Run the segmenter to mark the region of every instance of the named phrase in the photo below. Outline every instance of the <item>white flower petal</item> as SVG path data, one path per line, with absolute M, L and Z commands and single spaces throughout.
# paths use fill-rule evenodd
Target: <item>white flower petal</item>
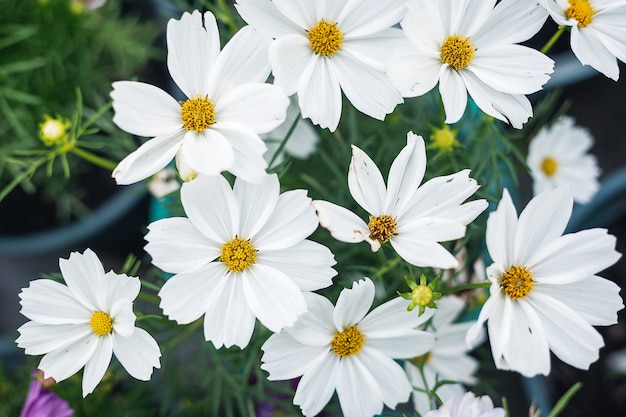
M 371 158 L 364 152 L 356 146 L 352 144 L 352 157 L 348 174 L 348 186 L 351 194 L 357 203 L 370 214 L 376 216 L 382 214 L 385 207 L 385 201 L 387 192 L 383 178 L 377 166 Z M 383 213 L 387 215 L 392 213 Z
M 44 378 L 52 377 L 57 382 L 61 382 L 79 371 L 91 357 L 97 348 L 98 340 L 98 336 L 94 333 L 90 333 L 89 335 L 82 338 L 71 345 L 48 353 L 42 358 L 38 366 L 44 373 Z
M 515 263 L 527 265 L 533 254 L 539 251 L 546 245 L 561 236 L 570 218 L 573 205 L 572 195 L 565 189 L 558 189 L 540 194 L 531 200 L 520 214 L 515 233 Z
M 29 287 L 22 290 L 19 296 L 21 299 L 20 303 L 22 307 L 20 312 L 29 319 L 47 325 L 79 324 L 88 322 L 95 308 L 95 302 L 80 302 L 76 297 L 66 286 L 51 280 L 43 279 L 39 279 L 30 282 Z M 87 292 L 91 292 L 88 285 L 84 285 L 82 289 Z M 81 281 L 76 281 L 79 285 L 83 285 Z M 92 293 L 89 297 L 96 297 Z
M 252 184 L 237 178 L 233 188 L 234 193 L 239 209 L 240 221 L 238 235 L 247 237 L 254 236 L 265 223 L 275 209 L 279 197 L 280 189 L 280 184 L 276 175 L 267 175 L 264 182 L 260 184 Z
M 397 297 L 378 306 L 359 322 L 359 328 L 367 335 L 368 339 L 381 339 L 389 337 L 396 337 L 408 334 L 414 335 L 414 329 L 422 325 L 432 318 L 434 310 L 429 308 L 424 314 L 420 315 L 407 311 L 407 308 L 410 302 L 400 297 Z M 419 354 L 413 355 L 418 356 Z
M 180 20 L 170 19 L 167 26 L 167 42 L 168 50 L 167 63 L 170 74 L 180 89 L 187 97 L 191 98 L 198 94 L 204 95 L 208 93 L 208 74 L 220 51 L 219 33 L 215 18 L 211 12 L 204 13 L 204 28 L 202 15 L 197 10 L 190 14 L 185 11 Z
M 317 359 L 310 367 L 299 382 L 293 400 L 294 404 L 300 406 L 303 416 L 312 417 L 318 414 L 328 402 L 331 398 L 336 386 L 337 371 L 341 364 L 339 357 L 335 355 L 327 353 L 321 359 Z
M 181 201 L 187 215 L 194 226 L 203 234 L 213 241 L 222 244 L 231 240 L 239 229 L 239 215 L 238 208 L 234 194 L 227 180 L 221 176 L 212 177 L 199 175 L 195 180 L 184 183 L 181 188 Z
M 316 210 L 319 219 L 320 225 L 328 230 L 333 237 L 340 241 L 350 243 L 357 243 L 363 241 L 365 236 L 368 236 L 370 232 L 366 223 L 355 214 L 344 208 L 329 202 L 320 200 L 316 200 L 311 203 Z
M 375 289 L 373 283 L 369 278 L 353 282 L 352 288 L 342 290 L 338 298 L 333 315 L 333 321 L 338 331 L 342 331 L 360 322 L 365 316 L 371 306 L 374 299 Z
M 383 338 L 372 338 L 367 333 L 367 349 L 374 349 L 383 353 L 389 357 L 396 359 L 408 359 L 417 357 L 426 353 L 432 349 L 435 344 L 435 339 L 433 335 L 423 331 L 407 329 L 403 334 L 398 334 L 396 337 L 390 336 Z M 416 310 L 411 313 L 416 315 Z
M 396 105 L 403 101 L 400 93 L 387 77 L 385 73 L 381 70 L 375 69 L 361 62 L 347 51 L 343 52 L 341 51 L 331 57 L 336 70 L 336 75 L 342 90 L 347 98 L 356 109 L 365 114 L 373 118 L 380 120 L 384 120 L 386 115 L 390 113 L 395 109 Z
M 338 331 L 333 324 L 333 311 L 334 307 L 330 301 L 324 297 L 314 293 L 304 293 L 307 305 L 307 311 L 299 317 L 294 326 L 286 328 L 285 332 L 296 341 L 302 345 L 323 347 L 328 351 L 330 347 L 330 342 Z
M 388 65 L 387 74 L 392 83 L 398 88 L 403 97 L 415 97 L 424 95 L 436 86 L 442 69 L 442 63 L 440 58 L 435 53 L 431 54 L 426 54 L 418 50 L 413 45 L 396 48 L 393 52 L 389 60 Z
M 389 0 L 363 0 L 359 1 L 348 1 L 338 18 L 338 22 L 347 39 L 376 34 L 395 25 L 401 21 L 406 12 L 405 1 Z
M 221 263 L 211 263 L 199 269 L 187 272 L 180 273 L 174 276 L 165 282 L 158 294 L 161 299 L 160 306 L 165 315 L 181 324 L 191 323 L 199 318 L 207 311 L 212 295 L 217 292 L 221 293 L 221 289 L 225 280 L 226 270 Z
M 261 251 L 282 249 L 290 247 L 300 242 L 310 235 L 317 228 L 318 220 L 314 210 L 311 204 L 311 200 L 306 194 L 306 190 L 290 190 L 280 195 L 273 213 L 271 215 L 265 224 L 253 238 L 253 243 L 256 249 Z
M 608 234 L 606 229 L 589 229 L 574 233 L 565 235 L 558 238 L 537 251 L 525 264 L 530 268 L 538 283 L 557 284 L 568 284 L 585 279 L 613 265 L 622 255 L 615 250 L 616 241 L 615 237 Z
M 220 53 L 211 69 L 209 81 L 209 95 L 219 103 L 225 94 L 229 92 L 234 88 L 247 83 L 261 84 L 266 81 L 270 73 L 270 64 L 268 56 L 270 43 L 272 39 L 266 31 L 256 29 L 250 26 L 245 26 L 236 33 L 228 42 Z
M 122 365 L 130 375 L 137 379 L 145 381 L 150 379 L 154 368 L 160 368 L 160 361 L 161 353 L 158 345 L 154 338 L 143 329 L 137 327 L 131 337 L 114 337 L 113 352 Z
M 291 279 L 278 270 L 257 263 L 245 272 L 246 277 L 243 282 L 243 290 L 247 302 L 250 309 L 263 325 L 272 331 L 277 332 L 286 326 L 292 326 L 299 315 L 305 312 L 307 308 L 302 292 Z
M 182 129 L 181 108 L 180 104 L 166 92 L 157 87 L 144 83 L 128 81 L 121 81 L 112 83 L 113 89 L 110 95 L 113 100 L 113 108 L 115 112 L 113 122 L 123 130 L 136 135 L 153 137 L 160 136 Z
M 235 7 L 242 18 L 249 24 L 257 28 L 267 30 L 274 38 L 287 34 L 297 32 L 301 32 L 302 28 L 297 25 L 283 15 L 275 6 L 273 2 L 260 1 L 256 0 L 236 0 Z
M 135 324 L 136 316 L 134 315 L 132 302 L 128 299 L 122 298 L 117 298 L 117 301 L 112 304 L 109 314 L 113 322 L 113 333 L 126 337 L 132 335 L 135 329 Z M 112 279 L 116 279 L 113 276 Z
M 286 17 L 300 27 L 306 29 L 310 28 L 319 20 L 323 17 L 332 18 L 331 16 L 321 16 L 325 9 L 326 2 L 312 2 L 304 0 L 277 0 L 273 2 L 275 7 Z M 346 0 L 339 0 L 340 3 Z
M 244 292 L 244 282 L 247 278 L 239 273 L 229 273 L 221 282 L 224 286 L 223 290 L 217 290 L 213 292 L 208 300 L 208 306 L 204 321 L 204 331 L 206 340 L 212 341 L 216 348 L 229 347 L 236 345 L 243 349 L 248 345 L 254 330 L 255 318 L 248 305 Z
M 341 91 L 334 64 L 330 59 L 319 55 L 312 55 L 309 60 L 299 80 L 296 91 L 298 95 L 298 100 L 301 111 L 302 117 L 311 119 L 313 123 L 318 125 L 322 128 L 327 128 L 331 131 L 335 131 L 340 121 L 342 105 Z M 291 55 L 288 59 L 294 59 Z M 288 92 L 289 88 L 285 87 Z M 276 82 L 280 85 L 284 84 Z
M 318 243 L 308 240 L 304 240 L 291 247 L 272 251 L 265 251 L 258 253 L 257 262 L 279 270 L 287 275 L 303 291 L 314 291 L 332 285 L 332 278 L 338 273 L 331 267 L 336 263 L 333 255 L 328 248 Z
M 462 78 L 456 71 L 449 68 L 445 68 L 440 72 L 439 86 L 439 90 L 444 106 L 446 116 L 445 123 L 449 124 L 457 122 L 462 116 L 465 110 L 467 103 L 467 90 Z
M 188 218 L 170 217 L 153 222 L 148 227 L 149 232 L 145 235 L 145 239 L 148 243 L 144 248 L 151 257 L 154 265 L 166 272 L 177 273 L 187 270 L 195 270 L 215 260 L 220 254 L 219 247 L 220 243 L 212 240 L 196 228 Z
M 624 307 L 622 299 L 619 294 L 621 288 L 613 282 L 607 279 L 597 276 L 593 276 L 586 279 L 566 285 L 537 284 L 536 292 L 550 297 L 570 307 L 590 324 L 596 326 L 601 325 L 605 326 L 617 323 L 617 316 L 616 312 L 620 310 Z
M 76 252 L 71 253 L 69 259 L 59 259 L 59 266 L 64 279 L 70 291 L 75 298 L 86 307 L 92 310 L 96 310 L 97 306 L 97 297 L 96 290 L 99 283 L 103 280 L 104 274 L 104 269 L 97 255 L 90 249 L 86 249 L 83 254 Z
M 604 344 L 602 337 L 596 330 L 574 311 L 563 303 L 537 292 L 529 297 L 528 302 L 538 314 L 545 329 L 550 348 L 554 354 L 566 363 L 580 369 L 588 369 L 589 365 L 599 358 L 599 350 Z
M 269 49 L 269 56 L 276 85 L 284 87 L 287 95 L 293 95 L 297 90 L 301 78 L 309 66 L 314 66 L 315 58 L 310 46 L 309 42 L 304 33 L 300 34 L 288 34 L 277 39 L 272 43 Z M 338 91 L 338 84 L 337 82 L 336 86 Z
M 500 43 L 518 43 L 526 41 L 535 35 L 543 26 L 548 16 L 546 9 L 540 5 L 538 1 L 503 0 L 494 8 L 487 21 L 473 34 L 472 39 L 476 44 L 478 48 L 497 42 Z
M 405 241 L 428 242 L 426 241 L 441 242 L 458 239 L 464 236 L 466 228 L 462 223 L 454 221 L 432 217 L 423 217 L 415 220 L 410 223 L 403 223 L 398 225 L 397 236 L 401 236 Z M 393 236 L 390 241 L 396 240 L 396 236 Z
M 290 102 L 282 87 L 267 84 L 255 83 L 249 83 L 234 87 L 224 94 L 216 104 L 216 121 L 221 122 L 229 121 L 240 123 L 256 133 L 266 133 L 281 125 L 286 119 L 286 109 Z
M 355 38 L 344 38 L 342 45 L 342 51 L 346 52 L 357 61 L 375 70 L 384 72 L 391 66 L 388 61 L 393 51 L 398 48 L 408 46 L 408 42 L 401 29 L 393 27 L 371 35 Z
M 214 129 L 226 137 L 229 142 L 233 152 L 233 160 L 232 165 L 227 169 L 234 175 L 242 180 L 258 184 L 263 182 L 266 178 L 266 173 L 267 163 L 264 158 L 263 155 L 267 148 L 259 136 L 246 126 L 238 123 L 224 121 L 215 125 Z
M 217 125 L 200 133 L 193 131 L 187 131 L 184 136 L 178 156 L 184 165 L 188 166 L 193 172 L 210 176 L 214 176 L 219 174 L 223 171 L 228 170 L 233 166 L 234 158 L 234 151 L 229 139 L 221 132 L 217 128 Z
M 490 256 L 494 261 L 506 266 L 512 266 L 516 260 L 514 250 L 515 233 L 517 226 L 517 213 L 507 189 L 504 189 L 501 200 L 498 204 L 497 209 L 490 214 L 487 221 L 486 236 L 486 245 Z
M 26 355 L 42 355 L 52 351 L 59 350 L 74 343 L 80 339 L 92 334 L 91 327 L 86 323 L 82 325 L 68 324 L 59 324 L 51 325 L 33 321 L 29 321 L 18 328 L 20 336 L 16 339 L 17 347 L 25 349 Z
M 381 389 L 381 385 L 386 384 L 392 385 L 399 381 L 376 381 L 370 371 L 357 357 L 351 359 L 341 361 L 338 367 L 336 377 L 337 393 L 342 411 L 344 417 L 355 417 L 372 416 L 381 412 L 383 408 L 383 402 Z
M 402 216 L 405 212 L 405 208 L 417 190 L 423 178 L 426 168 L 426 157 L 425 144 L 422 137 L 410 132 L 407 135 L 407 144 L 394 160 L 389 171 L 388 182 L 388 189 L 384 206 L 384 211 L 393 214 L 398 217 Z
M 395 409 L 398 403 L 403 403 L 408 401 L 412 388 L 407 376 L 401 366 L 389 357 L 372 348 L 367 344 L 357 357 L 365 366 L 377 383 L 383 401 L 390 409 Z M 402 343 L 410 343 L 408 340 Z
M 606 76 L 616 81 L 619 79 L 619 69 L 616 58 L 600 41 L 597 36 L 593 31 L 581 30 L 577 26 L 573 26 L 571 32 L 571 46 L 572 50 L 581 63 L 585 65 L 589 65 Z
M 111 361 L 113 348 L 113 337 L 110 335 L 103 336 L 99 337 L 96 349 L 85 365 L 82 382 L 82 395 L 85 397 L 92 392 L 101 380 L 105 373 Z
M 286 380 L 295 378 L 304 374 L 310 369 L 312 365 L 321 360 L 321 357 L 329 356 L 327 347 L 303 345 L 295 340 L 287 333 L 283 330 L 282 332 L 273 334 L 261 347 L 264 353 L 261 359 L 263 363 L 260 368 L 269 373 L 268 380 Z
M 125 185 L 132 184 L 147 178 L 155 174 L 166 166 L 172 160 L 179 150 L 186 132 L 181 127 L 177 129 L 151 139 L 146 142 L 120 162 L 114 170 L 112 175 L 115 179 L 118 185 Z
M 427 266 L 446 269 L 458 267 L 458 262 L 454 256 L 439 243 L 432 241 L 425 241 L 417 240 L 399 235 L 393 237 L 390 242 L 395 251 L 406 261 L 416 266 Z

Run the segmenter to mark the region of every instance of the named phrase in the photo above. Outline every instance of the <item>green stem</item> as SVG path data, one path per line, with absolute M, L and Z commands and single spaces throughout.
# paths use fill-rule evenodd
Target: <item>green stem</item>
M 73 147 L 70 151 L 81 158 L 95 165 L 108 170 L 113 171 L 118 164 L 114 162 L 96 155 L 81 148 Z
M 142 300 L 158 306 L 161 300 L 158 296 L 141 292 L 138 294 L 138 298 Z
M 548 41 L 540 50 L 543 54 L 547 54 L 551 49 L 556 42 L 564 32 L 566 27 L 564 26 L 560 26 L 559 28 Z
M 41 158 L 32 163 L 28 170 L 23 172 L 17 176 L 4 188 L 0 192 L 0 202 L 21 182 L 27 178 L 32 176 L 37 169 L 47 161 L 50 159 L 47 155 L 46 157 Z
M 571 399 L 582 387 L 582 382 L 577 382 L 560 398 L 553 409 L 547 417 L 555 417 L 559 415 L 567 405 Z
M 487 288 L 491 286 L 491 282 L 487 281 L 486 282 L 471 284 L 463 284 L 459 285 L 449 288 L 443 288 L 439 291 L 443 294 L 451 293 L 461 291 L 474 289 Z
M 300 120 L 300 113 L 298 113 L 285 137 L 281 142 L 278 148 L 275 152 L 271 159 L 269 164 L 267 166 L 272 167 L 273 164 L 278 157 L 278 155 L 282 153 L 288 141 L 294 132 L 297 125 Z

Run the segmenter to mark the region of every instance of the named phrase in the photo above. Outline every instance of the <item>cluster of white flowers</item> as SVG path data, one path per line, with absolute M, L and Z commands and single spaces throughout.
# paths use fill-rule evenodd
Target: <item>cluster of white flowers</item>
M 112 173 L 118 184 L 130 184 L 149 178 L 174 161 L 181 180 L 180 199 L 186 216 L 157 220 L 148 226 L 146 250 L 155 266 L 173 275 L 158 292 L 163 313 L 181 325 L 204 318 L 204 337 L 216 347 L 249 346 L 257 320 L 274 334 L 263 344 L 262 367 L 273 381 L 300 378 L 293 401 L 306 417 L 318 414 L 336 392 L 344 416 L 369 417 L 413 398 L 416 411 L 426 414 L 433 406 L 428 392 L 443 377 L 471 386 L 478 364 L 467 352 L 483 340 L 485 321 L 496 368 L 514 370 L 526 376 L 550 373 L 550 351 L 567 363 L 585 370 L 597 357 L 604 340 L 592 326 L 613 324 L 623 304 L 616 284 L 595 275 L 618 260 L 614 238 L 601 228 L 563 235 L 574 201 L 587 202 L 596 190 L 599 171 L 588 151 L 592 140 L 566 117 L 540 133 L 530 145 L 528 163 L 537 195 L 518 216 L 507 190 L 488 219 L 484 238 L 493 263 L 486 269 L 491 292 L 476 322 L 454 323 L 465 304 L 459 297 L 445 296 L 423 314 L 407 310 L 409 302 L 398 296 L 369 311 L 375 299 L 375 284 L 366 276 L 342 290 L 335 305 L 316 291 L 333 285 L 335 258 L 328 248 L 307 238 L 321 225 L 339 242 L 367 242 L 375 252 L 386 242 L 401 259 L 413 266 L 448 269 L 460 267 L 456 256 L 441 243 L 465 238 L 467 226 L 489 207 L 485 198 L 468 201 L 480 188 L 468 169 L 424 181 L 427 166 L 426 145 L 421 136 L 408 131 L 406 145 L 393 160 L 386 184 L 376 162 L 354 144 L 346 183 L 355 202 L 368 213 L 368 221 L 336 203 L 308 198 L 306 189 L 281 192 L 278 175 L 269 173 L 264 137 L 283 124 L 277 136 L 308 136 L 308 146 L 317 140 L 312 134 L 294 129 L 300 115 L 323 128 L 338 129 L 342 112 L 342 93 L 360 113 L 382 120 L 407 98 L 424 95 L 438 85 L 447 124 L 461 120 L 470 97 L 484 113 L 520 129 L 533 113 L 527 95 L 539 91 L 553 72 L 553 61 L 542 53 L 518 44 L 534 36 L 550 15 L 561 25 L 572 26 L 572 48 L 581 61 L 617 79 L 617 59 L 626 61 L 626 25 L 619 21 L 626 13 L 624 2 L 602 0 L 362 0 L 236 0 L 235 8 L 247 23 L 222 48 L 214 14 L 187 13 L 167 25 L 168 69 L 186 99 L 178 101 L 157 87 L 129 80 L 113 83 L 114 122 L 124 131 L 151 138 L 122 161 Z M 132 304 L 140 291 L 139 279 L 104 271 L 96 255 L 90 249 L 59 261 L 66 285 L 48 280 L 35 280 L 21 294 L 23 314 L 31 321 L 20 327 L 17 343 L 31 355 L 44 355 L 38 368 L 59 382 L 84 368 L 83 395 L 90 394 L 105 374 L 113 353 L 132 376 L 145 381 L 159 365 L 160 350 L 155 340 L 135 324 Z M 476 398 L 459 385 L 443 385 L 436 393 L 446 404 L 426 416 L 504 416 L 487 397 Z M 289 96 L 296 94 L 298 109 L 288 117 Z M 222 171 L 237 177 L 231 186 Z

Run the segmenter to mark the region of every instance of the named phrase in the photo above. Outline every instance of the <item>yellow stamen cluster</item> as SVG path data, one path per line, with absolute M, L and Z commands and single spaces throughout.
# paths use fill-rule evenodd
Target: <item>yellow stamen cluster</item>
M 565 11 L 565 15 L 569 18 L 575 19 L 578 23 L 578 27 L 584 27 L 591 23 L 596 12 L 588 0 L 568 0 L 569 6 Z
M 234 272 L 241 272 L 246 270 L 252 266 L 256 261 L 257 255 L 257 251 L 251 244 L 250 240 L 245 240 L 236 236 L 231 240 L 225 243 L 221 247 L 221 254 L 219 260 L 225 264 L 229 271 Z
M 337 332 L 330 343 L 332 352 L 336 355 L 342 358 L 345 358 L 353 356 L 359 353 L 364 345 L 365 341 L 365 338 L 356 325 L 354 325 L 341 332 Z
M 92 329 L 95 334 L 99 336 L 103 336 L 112 332 L 113 328 L 113 323 L 111 318 L 108 314 L 101 311 L 96 311 L 98 312 L 94 312 L 90 320 L 90 324 Z
M 441 48 L 440 57 L 442 61 L 454 69 L 458 70 L 468 67 L 473 58 L 476 50 L 468 37 L 464 37 L 457 35 L 450 35 L 445 40 Z
M 44 115 L 44 122 L 40 123 L 39 128 L 39 136 L 41 140 L 46 146 L 59 145 L 63 143 L 67 137 L 68 132 L 71 127 L 71 122 L 68 120 L 61 117 L 54 118 L 48 115 Z
M 343 39 L 343 33 L 336 23 L 328 20 L 322 19 L 307 31 L 307 37 L 310 43 L 311 49 L 316 53 L 328 57 L 333 55 L 339 51 L 342 45 Z
M 534 279 L 532 273 L 524 266 L 512 266 L 505 272 L 501 278 L 501 284 L 506 295 L 515 300 L 523 298 L 526 298 L 534 287 Z
M 545 157 L 542 162 L 541 167 L 542 171 L 544 172 L 546 176 L 550 177 L 554 175 L 556 172 L 558 168 L 558 163 L 554 158 L 550 157 Z
M 370 231 L 370 238 L 378 241 L 381 243 L 387 242 L 390 238 L 394 236 L 396 232 L 397 226 L 396 220 L 389 215 L 385 214 L 382 214 L 378 216 L 370 216 L 369 220 L 368 227 Z
M 182 103 L 181 112 L 181 117 L 184 128 L 188 131 L 195 131 L 199 133 L 205 130 L 215 123 L 215 104 L 213 100 L 205 96 L 198 96 L 189 99 Z

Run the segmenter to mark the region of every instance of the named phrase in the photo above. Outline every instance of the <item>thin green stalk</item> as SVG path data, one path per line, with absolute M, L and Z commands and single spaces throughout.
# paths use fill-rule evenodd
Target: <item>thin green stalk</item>
M 84 150 L 84 149 L 73 147 L 70 151 L 81 158 L 95 165 L 108 170 L 112 171 L 117 167 L 117 163 L 107 159 L 101 157 Z
M 548 41 L 540 50 L 543 54 L 547 54 L 551 49 L 563 33 L 564 32 L 566 27 L 564 26 L 560 26 L 559 28 Z
M 300 120 L 300 112 L 296 117 L 285 137 L 281 142 L 278 148 L 275 152 L 270 161 L 268 165 L 271 170 L 275 161 L 278 157 L 278 155 L 282 153 L 288 141 L 291 137 L 297 125 Z
M 549 417 L 557 417 L 563 410 L 567 405 L 571 399 L 582 387 L 582 382 L 578 382 L 568 389 L 568 390 L 558 401 L 548 416 Z

